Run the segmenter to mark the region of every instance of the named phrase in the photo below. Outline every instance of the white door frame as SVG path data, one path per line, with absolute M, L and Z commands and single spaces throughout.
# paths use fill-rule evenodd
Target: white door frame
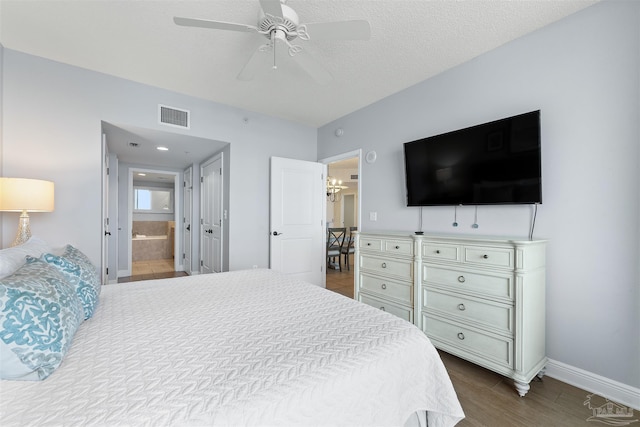
M 356 150 L 337 155 L 319 160 L 319 162 L 328 165 L 339 161 L 348 159 L 356 157 L 358 158 L 358 180 L 357 187 L 358 191 L 356 220 L 358 225 L 358 230 L 362 229 L 361 228 L 362 220 L 361 216 L 362 184 L 362 149 L 358 149 Z M 326 207 L 324 210 L 325 219 L 324 220 L 326 224 Z
M 157 169 L 129 166 L 128 189 L 127 193 L 128 201 L 128 228 L 129 232 L 127 237 L 129 258 L 128 275 L 132 275 L 132 264 L 133 260 L 132 247 L 132 237 L 131 233 L 132 228 L 133 204 L 133 177 L 134 173 L 140 172 L 159 173 L 174 176 L 174 208 L 173 217 L 175 222 L 179 225 L 179 221 L 175 219 L 179 217 L 180 208 L 182 201 L 180 189 L 181 184 L 180 179 L 180 172 Z M 182 233 L 181 227 L 175 226 L 174 247 L 178 253 L 180 253 Z M 174 256 L 174 271 L 181 271 L 182 267 L 180 263 L 182 256 Z
M 186 168 L 183 172 L 183 193 L 184 197 L 183 204 L 183 219 L 180 225 L 181 230 L 184 230 L 183 239 L 184 237 L 183 248 L 181 258 L 183 261 L 183 268 L 186 273 L 190 275 L 192 274 L 193 250 L 193 232 L 194 226 L 193 217 L 193 165 Z M 185 228 L 185 223 L 186 221 L 189 228 L 189 232 L 187 235 Z M 189 177 L 189 181 L 187 184 L 187 177 Z M 189 255 L 188 259 L 186 256 L 187 252 Z M 189 189 L 187 186 L 188 183 Z

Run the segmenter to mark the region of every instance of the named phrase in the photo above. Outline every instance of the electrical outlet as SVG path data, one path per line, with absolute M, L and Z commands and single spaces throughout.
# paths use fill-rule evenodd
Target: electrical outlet
M 254 266 L 251 268 L 256 269 L 258 268 L 258 265 L 252 265 Z
M 377 212 L 370 212 L 370 221 L 377 221 Z

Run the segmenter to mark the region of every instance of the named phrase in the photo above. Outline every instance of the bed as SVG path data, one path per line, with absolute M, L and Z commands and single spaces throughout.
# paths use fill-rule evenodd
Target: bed
M 446 371 L 436 351 L 424 334 L 403 320 L 340 295 L 267 269 L 241 271 L 102 286 L 96 311 L 79 326 L 61 365 L 43 381 L 0 381 L 0 417 L 3 426 L 48 425 L 149 426 L 202 426 L 206 425 L 307 426 L 396 426 L 412 420 L 431 426 L 451 426 L 465 417 Z

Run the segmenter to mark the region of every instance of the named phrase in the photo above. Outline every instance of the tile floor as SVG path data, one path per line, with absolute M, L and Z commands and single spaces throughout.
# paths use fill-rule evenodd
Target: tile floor
M 132 276 L 119 278 L 118 283 L 130 282 L 144 280 L 167 278 L 183 276 L 188 275 L 183 272 L 175 272 L 174 267 L 174 259 L 160 259 L 156 260 L 135 261 L 132 265 Z

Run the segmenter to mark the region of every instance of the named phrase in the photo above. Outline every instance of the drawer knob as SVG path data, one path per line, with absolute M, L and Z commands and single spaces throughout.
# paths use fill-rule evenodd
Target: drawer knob
M 386 284 L 382 284 L 381 287 L 382 289 L 386 289 L 387 288 Z
M 482 256 L 483 259 L 487 259 L 490 257 L 486 254 Z
M 371 243 L 367 243 L 367 246 L 371 246 Z
M 464 283 L 466 281 L 465 277 L 461 275 L 461 277 L 460 275 L 457 279 L 460 283 Z
M 396 244 L 395 249 L 399 249 L 401 247 L 397 245 Z
M 458 304 L 457 308 L 461 311 L 462 311 L 466 310 L 466 306 L 465 308 L 464 304 L 460 303 L 461 304 Z
M 384 306 L 380 307 L 380 310 L 382 311 L 386 311 Z
M 388 267 L 387 266 L 386 263 L 382 263 L 381 267 L 384 268 Z
M 463 333 L 461 332 L 460 331 L 457 335 L 458 339 L 463 340 L 465 339 L 465 337 Z
M 440 250 L 436 250 L 435 252 L 436 254 L 440 254 Z

